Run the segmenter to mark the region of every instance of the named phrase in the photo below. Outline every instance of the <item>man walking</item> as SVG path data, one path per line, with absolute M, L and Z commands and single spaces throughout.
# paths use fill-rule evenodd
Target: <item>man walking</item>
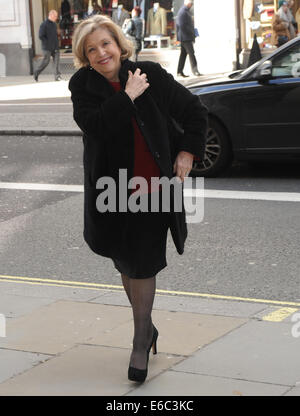
M 194 75 L 199 76 L 200 74 L 197 67 L 197 63 L 194 51 L 193 43 L 195 42 L 195 30 L 192 16 L 190 10 L 193 4 L 193 0 L 185 0 L 183 6 L 179 9 L 176 20 L 177 40 L 181 42 L 181 51 L 178 64 L 177 72 L 178 76 L 187 77 L 183 72 L 187 54 L 189 56 L 192 71 Z
M 50 57 L 52 56 L 55 66 L 55 80 L 60 82 L 61 78 L 59 68 L 59 62 L 60 58 L 59 51 L 59 45 L 57 31 L 56 21 L 58 17 L 58 14 L 56 10 L 51 10 L 48 15 L 48 17 L 40 26 L 39 33 L 39 37 L 42 43 L 43 59 L 39 66 L 34 73 L 34 77 L 35 81 L 38 81 L 38 77 L 41 72 L 46 68 L 50 61 Z

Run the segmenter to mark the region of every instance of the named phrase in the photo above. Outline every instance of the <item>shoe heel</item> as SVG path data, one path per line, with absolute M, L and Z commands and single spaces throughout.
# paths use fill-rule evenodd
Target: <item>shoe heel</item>
M 147 365 L 146 369 L 143 370 L 139 369 L 129 366 L 128 371 L 128 379 L 132 381 L 143 383 L 145 380 L 147 376 L 148 372 L 148 367 L 149 355 L 151 348 L 152 350 L 154 355 L 157 354 L 157 344 L 158 332 L 156 328 L 154 326 L 153 331 L 154 331 L 153 335 L 152 342 L 147 350 Z
M 156 328 L 154 327 L 153 341 L 152 345 L 152 349 L 153 355 L 156 355 L 157 353 L 157 344 L 158 332 Z

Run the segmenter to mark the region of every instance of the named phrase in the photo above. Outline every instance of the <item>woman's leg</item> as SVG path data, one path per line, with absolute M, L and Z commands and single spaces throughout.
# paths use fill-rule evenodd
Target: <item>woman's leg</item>
M 130 291 L 129 292 L 133 312 L 134 324 L 134 329 L 133 350 L 130 359 L 130 366 L 139 369 L 146 369 L 147 365 L 147 349 L 149 348 L 153 335 L 153 326 L 151 316 L 156 287 L 156 275 L 155 277 L 144 279 L 130 279 L 129 284 Z
M 131 304 L 130 287 L 130 278 L 126 275 L 121 273 L 121 275 L 123 286 L 127 296 L 130 303 Z

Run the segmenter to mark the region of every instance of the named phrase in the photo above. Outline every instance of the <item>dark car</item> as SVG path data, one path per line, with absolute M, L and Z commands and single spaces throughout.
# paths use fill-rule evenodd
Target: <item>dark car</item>
M 300 160 L 300 38 L 296 37 L 247 69 L 189 85 L 188 87 L 192 93 L 198 95 L 209 111 L 209 126 L 207 138 L 205 158 L 203 162 L 195 159 L 193 170 L 194 175 L 210 177 L 218 175 L 235 160 L 251 161 L 264 160 Z

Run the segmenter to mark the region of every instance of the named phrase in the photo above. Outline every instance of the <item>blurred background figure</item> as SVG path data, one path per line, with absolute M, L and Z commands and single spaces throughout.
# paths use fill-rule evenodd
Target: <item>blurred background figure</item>
M 61 75 L 59 67 L 60 60 L 59 43 L 56 23 L 58 16 L 58 12 L 55 10 L 50 10 L 47 19 L 40 25 L 39 32 L 39 37 L 42 43 L 43 59 L 39 66 L 34 72 L 34 80 L 38 83 L 38 78 L 40 73 L 47 67 L 50 62 L 50 58 L 52 57 L 54 62 L 55 72 L 55 81 L 61 81 Z
M 298 26 L 295 18 L 293 14 L 293 12 L 294 0 L 288 0 L 288 15 L 289 21 L 290 23 L 289 28 L 291 39 L 295 38 L 297 36 Z
M 88 9 L 86 13 L 84 13 L 84 19 L 91 17 L 95 15 L 100 14 L 102 13 L 102 9 L 98 3 L 98 1 L 96 0 L 90 0 Z
M 279 3 L 279 10 L 275 13 L 272 24 L 273 34 L 273 40 L 274 44 L 278 47 L 282 45 L 291 39 L 291 36 L 289 28 L 290 27 L 290 23 L 288 11 L 289 10 L 288 6 L 288 2 L 280 0 Z
M 138 55 L 142 48 L 142 41 L 144 37 L 144 32 L 145 24 L 144 19 L 140 18 L 142 11 L 139 6 L 136 6 L 131 13 L 132 18 L 125 21 L 122 27 L 123 33 L 133 42 L 135 51 L 134 60 L 136 63 L 138 59 Z
M 181 51 L 179 59 L 177 71 L 177 75 L 184 77 L 188 77 L 183 72 L 186 60 L 187 55 L 189 55 L 191 69 L 194 75 L 199 76 L 200 74 L 198 70 L 196 58 L 195 56 L 193 43 L 195 42 L 195 31 L 193 19 L 190 10 L 193 5 L 193 0 L 185 0 L 183 6 L 179 9 L 176 20 L 177 39 L 181 44 Z

